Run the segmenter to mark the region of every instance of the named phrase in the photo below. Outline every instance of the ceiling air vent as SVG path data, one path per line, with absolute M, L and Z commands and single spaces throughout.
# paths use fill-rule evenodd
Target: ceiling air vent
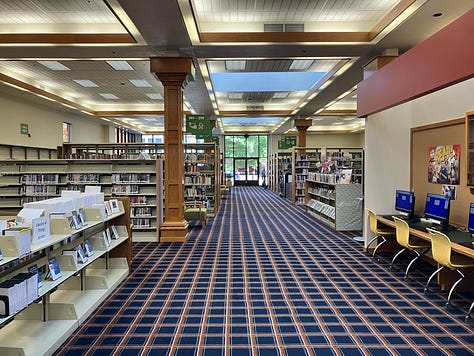
M 282 24 L 264 24 L 264 32 L 284 32 L 284 25 Z
M 304 24 L 285 24 L 284 28 L 284 32 L 304 32 Z
M 304 24 L 264 24 L 264 32 L 304 32 Z
M 264 110 L 264 106 L 247 106 L 247 110 L 250 111 L 257 111 Z

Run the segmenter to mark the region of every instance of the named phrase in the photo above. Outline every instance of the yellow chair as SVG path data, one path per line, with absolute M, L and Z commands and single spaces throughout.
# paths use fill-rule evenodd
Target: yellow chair
M 459 269 L 462 269 L 474 267 L 474 259 L 458 254 L 452 254 L 451 242 L 448 236 L 441 232 L 432 229 L 428 229 L 431 239 L 432 253 L 433 259 L 441 266 L 429 277 L 424 290 L 427 290 L 431 281 L 440 271 L 446 267 L 456 272 L 461 276 L 452 286 L 449 292 L 446 305 L 449 305 L 452 294 L 457 285 L 462 282 L 465 276 Z
M 369 227 L 373 234 L 376 236 L 370 240 L 367 245 L 366 249 L 368 250 L 370 246 L 380 238 L 383 240 L 377 244 L 372 252 L 372 257 L 375 257 L 376 252 L 380 246 L 381 246 L 387 241 L 387 237 L 396 235 L 394 229 L 382 229 L 378 227 L 377 216 L 375 212 L 370 209 L 366 209 L 368 213 L 369 219 Z
M 417 238 L 410 236 L 409 230 L 409 226 L 407 222 L 397 217 L 393 217 L 396 227 L 396 237 L 397 241 L 403 248 L 394 256 L 390 265 L 391 269 L 395 261 L 403 252 L 407 250 L 412 251 L 416 254 L 416 257 L 410 261 L 406 269 L 404 278 L 406 279 L 408 275 L 409 270 L 413 264 L 419 257 L 423 255 L 430 250 L 431 244 L 427 241 Z

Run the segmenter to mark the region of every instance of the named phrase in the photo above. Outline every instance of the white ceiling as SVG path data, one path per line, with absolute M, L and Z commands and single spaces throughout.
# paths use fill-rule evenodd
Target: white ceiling
M 149 58 L 159 56 L 192 56 L 197 70 L 196 78 L 184 88 L 184 112 L 205 114 L 218 123 L 214 133 L 257 132 L 281 133 L 294 131 L 292 118 L 308 118 L 314 123 L 309 130 L 315 132 L 351 132 L 363 130 L 364 121 L 356 118 L 356 85 L 363 77 L 363 66 L 376 56 L 385 53 L 402 53 L 472 8 L 472 0 L 445 1 L 441 0 L 328 0 L 322 1 L 300 0 L 205 0 L 147 1 L 125 0 L 0 0 L 0 82 L 16 87 L 76 109 L 79 114 L 86 113 L 143 132 L 163 132 L 163 86 L 149 71 Z M 210 78 L 213 73 L 321 72 L 327 73 L 312 87 L 304 91 L 273 91 L 217 92 Z M 283 25 L 287 32 L 304 25 L 304 32 L 264 33 L 265 25 Z M 106 60 L 126 60 L 130 70 L 115 70 Z M 69 70 L 50 70 L 39 61 L 57 61 Z M 293 69 L 292 64 L 305 60 L 312 64 L 309 68 Z M 97 87 L 83 87 L 74 80 L 91 80 Z M 136 87 L 132 80 L 147 80 L 149 87 Z M 244 65 L 230 70 L 229 64 Z M 432 17 L 435 12 L 443 13 L 441 17 Z

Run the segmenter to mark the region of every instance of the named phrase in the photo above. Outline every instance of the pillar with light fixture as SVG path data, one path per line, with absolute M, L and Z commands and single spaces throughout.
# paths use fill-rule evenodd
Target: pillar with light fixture
M 188 224 L 184 217 L 184 194 L 183 177 L 184 173 L 183 134 L 183 88 L 186 84 L 190 74 L 192 74 L 194 69 L 193 63 L 191 57 L 162 57 L 158 58 L 150 58 L 150 70 L 161 82 L 164 88 L 164 119 L 165 123 L 164 127 L 165 133 L 164 145 L 165 157 L 165 221 L 160 229 L 160 242 L 182 242 L 186 241 Z

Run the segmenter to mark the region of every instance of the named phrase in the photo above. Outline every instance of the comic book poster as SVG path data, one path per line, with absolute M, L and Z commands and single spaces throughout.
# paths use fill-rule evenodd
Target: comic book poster
M 454 145 L 438 146 L 428 147 L 428 182 L 440 184 L 459 185 L 460 175 L 459 168 L 460 170 L 460 144 Z

